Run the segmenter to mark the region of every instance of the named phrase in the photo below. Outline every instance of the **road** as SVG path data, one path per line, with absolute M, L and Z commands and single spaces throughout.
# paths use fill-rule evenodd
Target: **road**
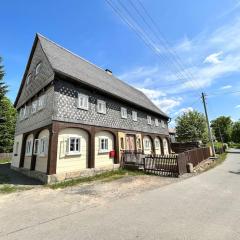
M 28 218 L 24 218 L 24 214 L 30 216 L 34 213 L 23 212 L 22 220 L 19 224 L 19 228 L 12 231 L 5 229 L 0 232 L 0 239 L 49 239 L 53 240 L 66 239 L 79 239 L 83 240 L 94 239 L 100 240 L 137 239 L 158 239 L 191 240 L 200 239 L 223 240 L 240 239 L 240 152 L 236 151 L 228 154 L 226 161 L 222 164 L 215 168 L 199 175 L 173 184 L 116 200 L 103 205 L 95 205 L 89 208 L 73 211 L 64 215 L 65 209 L 57 213 L 56 217 L 47 220 L 43 220 L 45 214 L 39 213 L 39 220 Z M 12 221 L 16 226 L 15 216 L 11 215 L 4 221 Z M 49 214 L 51 214 L 51 205 L 49 205 Z M 53 203 L 57 204 L 57 200 L 53 199 Z M 24 203 L 24 198 L 18 200 Z M 16 220 L 22 219 L 16 216 Z M 35 211 L 39 211 L 36 207 Z

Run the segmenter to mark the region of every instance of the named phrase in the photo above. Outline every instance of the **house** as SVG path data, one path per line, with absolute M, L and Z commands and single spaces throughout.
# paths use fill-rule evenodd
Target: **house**
M 103 70 L 37 33 L 15 103 L 18 114 L 16 126 L 13 157 L 11 165 L 13 169 L 20 171 L 30 176 L 38 178 L 45 182 L 51 182 L 98 171 L 105 169 L 112 169 L 118 166 L 122 150 L 140 150 L 147 154 L 153 153 L 160 154 L 169 154 L 168 116 L 158 108 L 140 91 L 132 87 L 115 77 L 110 70 Z
M 176 141 L 176 129 L 172 128 L 169 128 L 169 133 L 170 141 L 171 143 L 175 143 Z

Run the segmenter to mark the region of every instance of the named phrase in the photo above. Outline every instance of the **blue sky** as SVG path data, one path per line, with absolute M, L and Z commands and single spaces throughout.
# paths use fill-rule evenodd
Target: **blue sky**
M 85 1 L 71 0 L 51 0 L 35 1 L 25 0 L 19 1 L 10 0 L 1 2 L 1 15 L 2 19 L 0 43 L 0 54 L 3 58 L 6 72 L 5 80 L 10 88 L 8 95 L 13 102 L 18 90 L 36 32 L 40 33 L 104 69 L 108 68 L 112 70 L 114 75 L 141 90 L 151 98 L 157 106 L 168 113 L 173 120 L 181 113 L 195 108 L 203 112 L 200 96 L 202 91 L 206 91 L 210 120 L 220 115 L 229 115 L 235 120 L 240 118 L 240 85 L 240 16 L 240 2 L 236 0 L 226 0 L 196 1 L 186 0 L 176 1 L 140 0 L 156 24 L 157 30 L 141 7 L 138 0 L 132 0 L 133 6 L 129 0 L 120 0 L 121 6 L 118 0 L 110 0 L 121 12 L 126 17 L 123 6 L 127 8 L 134 20 L 133 24 L 138 24 L 139 28 L 148 40 L 152 40 L 152 50 L 148 47 L 126 23 L 121 20 L 104 0 Z M 134 6 L 141 12 L 141 16 L 135 11 Z M 161 35 L 165 36 L 163 41 L 159 41 Z M 153 28 L 149 29 L 144 20 Z

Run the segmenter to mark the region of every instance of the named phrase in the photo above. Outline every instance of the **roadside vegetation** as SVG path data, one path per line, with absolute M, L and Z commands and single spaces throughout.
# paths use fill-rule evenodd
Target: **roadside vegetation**
M 5 159 L 0 159 L 0 164 L 10 163 L 11 161 L 11 159 L 9 158 L 3 158 Z
M 0 194 L 5 194 L 21 191 L 33 189 L 31 187 L 27 187 L 19 186 L 8 184 L 3 184 L 5 185 L 0 185 Z
M 135 171 L 123 169 L 119 168 L 121 169 L 116 170 L 108 171 L 94 176 L 77 178 L 76 179 L 72 179 L 56 183 L 47 185 L 46 186 L 52 188 L 50 189 L 55 189 L 64 188 L 81 184 L 85 183 L 89 183 L 95 181 L 109 182 L 115 180 L 128 176 L 131 176 L 144 175 L 144 172 L 140 171 Z

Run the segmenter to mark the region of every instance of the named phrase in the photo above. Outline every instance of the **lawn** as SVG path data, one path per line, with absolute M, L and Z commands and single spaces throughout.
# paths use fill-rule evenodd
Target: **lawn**
M 133 171 L 122 169 L 117 169 L 119 170 L 114 170 L 105 172 L 94 176 L 77 178 L 56 183 L 47 185 L 46 186 L 51 188 L 52 189 L 65 188 L 70 186 L 74 186 L 79 184 L 91 182 L 96 181 L 108 182 L 122 178 L 128 176 L 133 176 L 142 175 L 145 173 L 141 171 Z
M 5 159 L 0 159 L 0 164 L 7 163 L 11 162 L 11 158 L 3 158 Z

